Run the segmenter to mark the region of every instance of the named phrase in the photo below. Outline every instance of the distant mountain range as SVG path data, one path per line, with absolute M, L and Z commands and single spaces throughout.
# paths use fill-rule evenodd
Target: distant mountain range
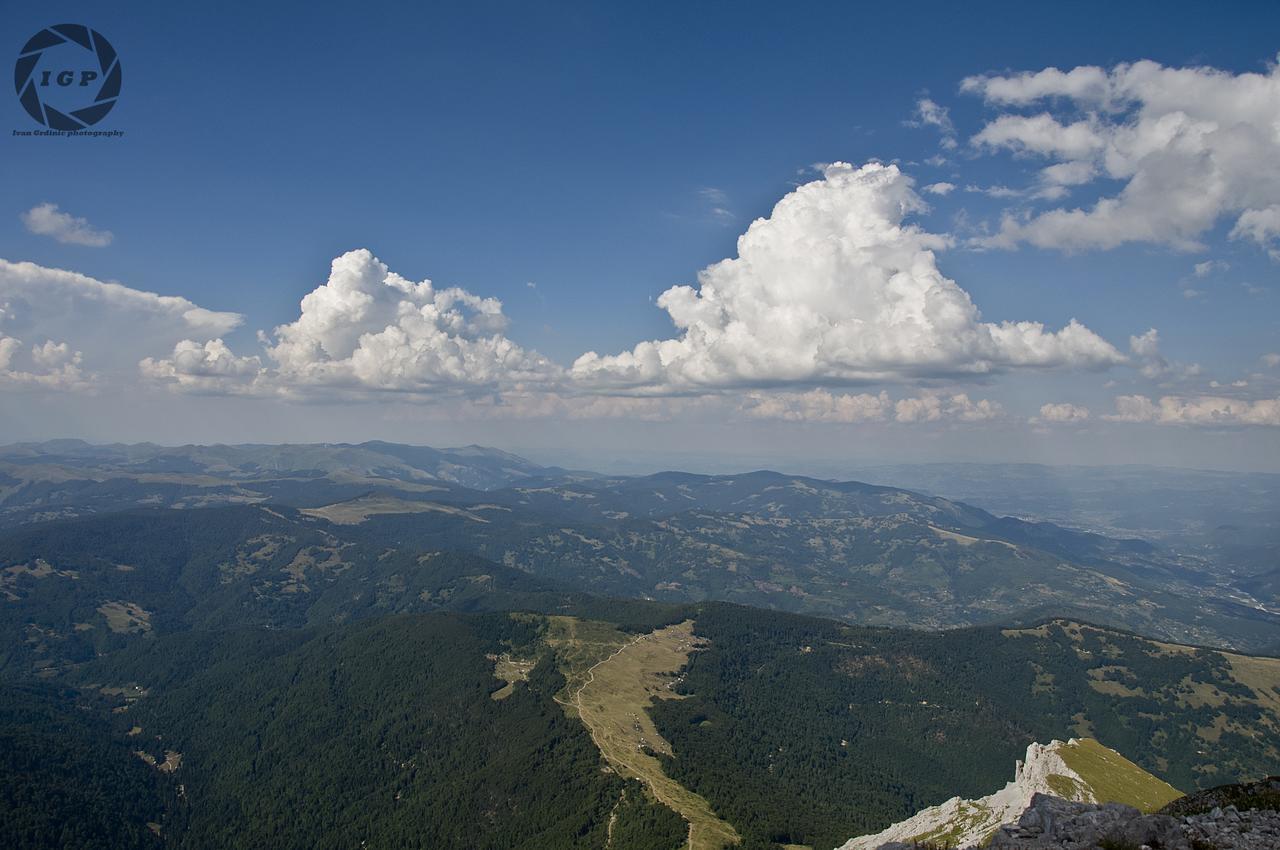
M 1106 535 L 1143 538 L 1200 563 L 1204 569 L 1224 576 L 1268 573 L 1273 584 L 1280 572 L 1280 474 L 1184 469 L 1131 465 L 1103 467 L 973 463 L 932 463 L 861 468 L 853 473 L 861 480 L 909 488 L 962 500 L 996 513 L 1049 521 Z
M 37 469 L 51 476 L 55 470 L 81 470 L 92 474 L 95 481 L 117 476 L 161 482 L 152 476 L 172 476 L 173 482 L 187 476 L 251 482 L 283 478 L 327 478 L 338 483 L 388 481 L 410 484 L 441 481 L 481 490 L 503 486 L 529 477 L 562 474 L 564 469 L 540 466 L 510 453 L 480 446 L 440 449 L 372 441 L 359 444 L 256 444 L 166 447 L 148 443 L 93 445 L 76 439 L 0 446 L 0 468 Z
M 0 448 L 0 522 L 14 531 L 30 528 L 16 551 L 42 552 L 39 535 L 63 537 L 68 531 L 35 523 L 158 507 L 191 509 L 250 504 L 273 506 L 281 520 L 374 550 L 470 552 L 561 586 L 604 594 L 676 601 L 713 599 L 838 618 L 849 622 L 939 628 L 988 622 L 1021 622 L 1067 613 L 1173 640 L 1260 650 L 1273 648 L 1280 634 L 1280 599 L 1268 572 L 1228 578 L 1146 540 L 1110 537 L 1047 523 L 999 516 L 968 504 L 887 486 L 822 480 L 765 471 L 711 476 L 674 472 L 623 478 L 540 466 L 505 452 L 478 447 L 436 449 L 388 444 L 179 447 L 99 445 L 63 441 Z M 301 540 L 302 531 L 279 532 Z

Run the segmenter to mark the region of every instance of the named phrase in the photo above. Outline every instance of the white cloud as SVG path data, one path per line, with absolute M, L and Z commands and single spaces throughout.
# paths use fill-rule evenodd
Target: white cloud
M 900 423 L 933 422 L 945 419 L 954 419 L 964 422 L 981 422 L 995 419 L 1003 416 L 1003 408 L 997 403 L 986 400 L 971 401 L 966 394 L 958 394 L 947 397 L 928 394 L 919 397 L 901 399 L 894 404 L 894 420 Z
M 82 353 L 74 350 L 65 342 L 56 343 L 50 340 L 32 346 L 25 367 L 18 361 L 23 351 L 22 340 L 0 334 L 0 388 L 32 388 L 37 387 L 54 390 L 81 390 L 92 388 L 92 378 L 84 375 L 81 369 Z
M 1241 214 L 1229 235 L 1232 239 L 1249 239 L 1267 249 L 1272 259 L 1280 259 L 1280 249 L 1276 248 L 1275 243 L 1280 234 L 1280 205 L 1272 205 L 1263 209 L 1250 209 Z
M 1047 186 L 1076 186 L 1088 183 L 1097 175 L 1092 163 L 1075 161 L 1058 163 L 1044 168 L 1040 171 L 1040 181 Z
M 80 362 L 71 363 L 72 349 L 95 374 L 121 372 L 132 374 L 140 358 L 171 347 L 181 339 L 209 339 L 234 329 L 242 319 L 237 313 L 210 311 L 185 298 L 158 295 L 68 271 L 43 267 L 30 262 L 16 263 L 0 260 L 0 337 L 43 341 L 24 375 L 39 376 L 43 367 L 61 357 L 57 371 L 68 376 L 67 368 L 81 369 Z M 77 383 L 69 377 L 64 383 Z
M 1280 366 L 1280 353 L 1268 353 L 1263 355 L 1260 359 L 1263 364 L 1270 368 L 1275 368 Z
M 994 373 L 1015 368 L 1105 368 L 1127 360 L 1113 346 L 1074 320 L 1054 333 L 1036 321 L 985 323 L 966 292 L 939 272 L 933 250 L 947 245 L 946 239 L 902 222 L 906 216 L 925 207 L 897 167 L 872 163 L 859 168 L 837 162 L 825 168 L 823 178 L 803 185 L 780 200 L 769 217 L 756 220 L 738 240 L 738 256 L 709 266 L 699 274 L 698 287 L 676 286 L 663 293 L 657 302 L 681 332 L 678 338 L 644 342 L 618 355 L 583 354 L 573 365 L 571 373 L 580 386 L 655 392 L 687 392 L 728 387 L 807 383 L 851 383 Z
M 750 393 L 743 400 L 742 411 L 752 418 L 800 421 L 850 423 L 884 421 L 893 409 L 893 404 L 887 393 L 834 394 L 824 389 L 815 389 L 804 393 Z
M 1217 273 L 1225 272 L 1231 268 L 1228 262 L 1217 260 L 1208 260 L 1194 265 L 1193 269 L 1193 273 L 1196 278 L 1205 278 Z
M 1064 126 L 1046 112 L 1035 116 L 1004 115 L 987 125 L 970 141 L 976 146 L 1058 157 L 1070 160 L 1080 160 L 1100 150 L 1106 144 L 1086 120 Z
M 73 352 L 66 342 L 55 343 L 51 340 L 47 340 L 43 343 L 32 347 L 32 358 L 36 366 L 44 370 L 51 370 L 58 369 L 70 363 L 78 362 L 81 356 L 80 352 Z
M 732 224 L 737 217 L 730 207 L 727 193 L 721 189 L 713 187 L 705 187 L 698 190 L 698 194 L 708 207 L 707 216 L 717 223 L 725 225 Z
M 46 202 L 38 205 L 20 215 L 28 231 L 34 234 L 48 236 L 62 243 L 94 247 L 105 247 L 113 241 L 113 234 L 109 231 L 96 229 L 85 218 L 75 217 L 59 210 L 58 205 Z
M 1033 73 L 1024 73 L 1010 77 L 973 76 L 965 79 L 960 87 L 962 91 L 979 94 L 990 102 L 1017 106 L 1030 104 L 1046 98 L 1057 97 L 1093 103 L 1101 103 L 1107 100 L 1110 80 L 1106 71 L 1097 67 L 1083 66 L 1064 73 L 1054 67 Z
M 153 381 L 172 384 L 176 389 L 210 392 L 251 392 L 258 389 L 256 380 L 263 374 L 259 356 L 237 357 L 222 340 L 218 338 L 201 343 L 191 340 L 182 340 L 176 344 L 170 357 L 165 359 L 145 358 L 139 362 L 139 370 L 143 377 Z
M 949 150 L 957 147 L 955 128 L 950 118 L 948 109 L 929 98 L 922 98 L 917 102 L 915 111 L 912 119 L 904 123 L 908 126 L 917 127 L 931 126 L 938 129 L 942 135 L 941 146 Z
M 103 282 L 79 273 L 40 266 L 30 262 L 15 263 L 0 259 L 0 303 L 4 303 L 6 316 L 15 317 L 25 313 L 24 308 L 40 313 L 54 310 L 88 315 L 100 313 L 125 313 L 155 319 L 168 325 L 185 328 L 189 333 L 218 334 L 229 332 L 241 323 L 242 317 L 236 313 L 207 310 L 182 297 L 161 295 L 131 288 L 116 282 Z
M 1086 421 L 1090 418 L 1089 408 L 1069 403 L 1047 403 L 1041 406 L 1038 416 L 1031 419 L 1031 423 L 1060 424 L 1075 424 Z
M 980 422 L 1000 418 L 1004 412 L 1000 404 L 984 399 L 973 401 L 965 394 L 942 395 L 930 394 L 893 400 L 884 390 L 879 393 L 837 394 L 821 388 L 804 392 L 753 392 L 746 395 L 740 409 L 751 418 L 850 424 L 893 421 L 900 423 L 936 422 L 946 420 L 964 422 Z
M 0 371 L 8 370 L 14 356 L 18 352 L 22 345 L 21 340 L 0 335 Z
M 1017 189 L 1002 185 L 983 186 L 977 185 L 968 185 L 963 188 L 965 192 L 981 194 L 992 198 L 1001 199 L 1020 198 L 1024 197 L 1028 194 L 1027 190 Z
M 1280 426 L 1280 399 L 1241 400 L 1214 396 L 1164 396 L 1156 402 L 1142 395 L 1116 396 L 1116 413 L 1103 417 L 1109 420 L 1120 422 L 1210 426 L 1235 425 Z
M 1151 380 L 1163 381 L 1176 378 L 1185 379 L 1198 377 L 1202 370 L 1198 363 L 1171 362 L 1160 352 L 1160 339 L 1158 331 L 1152 328 L 1140 335 L 1130 336 L 1129 343 L 1133 364 L 1142 376 Z M 1202 294 L 1196 290 L 1184 289 L 1184 297 L 1192 297 Z
M 1050 158 L 1073 169 L 1071 177 L 1107 178 L 1125 182 L 1118 194 L 1101 197 L 1091 208 L 1056 208 L 1028 218 L 1005 217 L 999 232 L 979 244 L 1007 248 L 1022 243 L 1061 249 L 1108 248 L 1131 242 L 1155 242 L 1190 249 L 1222 217 L 1236 216 L 1232 235 L 1272 247 L 1280 233 L 1280 66 L 1264 74 L 1248 73 L 1236 75 L 1211 68 L 1171 68 L 1145 60 L 1107 70 L 1092 67 L 965 79 L 962 88 L 999 107 L 1047 106 L 1046 111 L 1030 116 L 1007 112 L 996 117 L 972 138 L 976 146 Z
M 479 297 L 457 287 L 436 289 L 429 280 L 414 283 L 394 273 L 367 250 L 360 249 L 334 259 L 328 281 L 303 298 L 299 318 L 275 329 L 265 348 L 274 365 L 273 380 L 295 386 L 322 386 L 417 392 L 446 387 L 479 387 L 522 382 L 542 382 L 557 378 L 561 370 L 541 355 L 521 348 L 502 334 L 508 322 L 497 299 Z
M 940 196 L 944 196 L 950 193 L 956 189 L 956 185 L 948 182 L 937 182 L 924 187 L 924 192 Z
M 1145 377 L 1151 379 L 1157 379 L 1168 375 L 1171 369 L 1169 362 L 1161 354 L 1159 348 L 1159 335 L 1156 329 L 1152 328 L 1140 335 L 1131 336 L 1129 341 L 1130 351 L 1137 357 L 1139 372 Z

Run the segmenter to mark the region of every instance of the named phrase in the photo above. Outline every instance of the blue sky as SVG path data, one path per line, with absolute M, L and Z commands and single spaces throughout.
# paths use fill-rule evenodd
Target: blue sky
M 0 258 L 69 271 L 244 317 L 219 335 L 231 353 L 276 370 L 270 390 L 229 389 L 209 372 L 143 381 L 131 360 L 114 363 L 77 341 L 75 321 L 100 335 L 117 320 L 86 309 L 40 321 L 28 300 L 0 331 L 21 342 L 9 369 L 31 377 L 41 365 L 20 360 L 46 339 L 83 352 L 78 387 L 17 377 L 0 387 L 0 440 L 53 435 L 172 441 L 390 438 L 433 443 L 481 440 L 557 458 L 578 452 L 602 465 L 625 453 L 661 457 L 714 452 L 742 459 L 1069 459 L 1280 468 L 1280 441 L 1265 409 L 1246 407 L 1200 416 L 1197 398 L 1251 405 L 1280 396 L 1264 357 L 1280 350 L 1277 268 L 1263 239 L 1229 238 L 1243 209 L 1266 210 L 1267 199 L 1221 210 L 1187 247 L 1166 234 L 1117 244 L 977 245 L 1005 216 L 1084 207 L 1123 190 L 1128 179 L 1102 173 L 1057 199 L 1029 199 L 1041 169 L 1058 160 L 1029 150 L 1029 136 L 986 146 L 973 140 L 1001 115 L 1052 112 L 1068 124 L 1089 107 L 1056 99 L 1011 106 L 961 84 L 968 78 L 1150 61 L 1169 69 L 1210 67 L 1228 75 L 1267 75 L 1280 47 L 1280 9 L 1268 3 L 1186 4 L 914 4 L 888 9 L 850 4 L 472 4 L 465 8 L 223 4 L 199 9 L 139 2 L 122 9 L 83 3 L 8 8 L 2 13 L 13 58 L 29 35 L 52 23 L 84 22 L 109 37 L 125 69 L 121 100 L 99 127 L 125 131 L 122 139 L 2 137 Z M 394 273 L 502 301 L 503 338 L 565 370 L 587 350 L 608 356 L 679 335 L 657 296 L 736 252 L 737 237 L 800 184 L 823 180 L 822 163 L 895 163 L 928 206 L 905 221 L 951 242 L 935 250 L 939 270 L 974 301 L 985 323 L 1039 321 L 1053 332 L 1074 318 L 1127 359 L 1127 364 L 1003 368 L 962 379 L 895 365 L 873 380 L 865 370 L 726 378 L 692 393 L 679 373 L 620 388 L 614 365 L 600 385 L 511 390 L 509 375 L 388 387 L 385 379 L 354 387 L 311 375 L 303 392 L 255 335 L 299 319 L 299 299 L 326 282 L 334 257 L 365 247 Z M 838 396 L 944 399 L 938 419 L 902 423 L 891 409 L 851 422 L 795 397 L 818 390 Z M 103 247 L 59 241 L 21 218 L 44 203 L 113 236 Z M 1141 412 L 1115 423 L 1115 395 L 1178 399 L 1167 414 Z M 1163 373 L 1148 378 L 1128 339 L 1156 327 Z M 1041 404 L 1089 408 L 1088 419 L 1047 424 Z M 1000 407 L 987 419 L 947 400 L 959 394 Z M 35 126 L 12 96 L 4 110 L 13 130 Z M 473 399 L 524 398 L 498 418 Z M 761 395 L 785 395 L 779 416 L 761 415 Z M 945 110 L 943 122 L 923 120 L 922 99 Z M 152 360 L 175 364 L 169 338 Z M 617 397 L 633 407 L 596 416 Z M 122 319 L 121 338 L 141 339 Z M 992 186 L 1024 193 L 991 197 Z

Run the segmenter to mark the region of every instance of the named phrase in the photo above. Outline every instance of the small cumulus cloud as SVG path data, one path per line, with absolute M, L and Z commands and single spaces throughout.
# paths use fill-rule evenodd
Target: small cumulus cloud
M 1193 266 L 1193 273 L 1195 277 L 1201 279 L 1209 277 L 1215 274 L 1225 272 L 1230 269 L 1230 264 L 1224 261 L 1218 260 L 1210 260 L 1198 263 Z
M 941 135 L 940 143 L 943 149 L 952 150 L 958 147 L 955 127 L 950 117 L 948 109 L 929 98 L 925 97 L 918 100 L 912 118 L 903 123 L 908 127 L 932 127 L 937 129 Z
M 48 340 L 32 346 L 27 353 L 20 339 L 0 334 L 0 388 L 40 388 L 59 391 L 82 390 L 93 389 L 93 377 L 84 374 L 81 368 L 83 356 L 80 351 L 72 349 L 68 343 Z
M 947 394 L 930 393 L 893 400 L 885 390 L 878 393 L 834 393 L 821 387 L 805 392 L 753 392 L 746 395 L 740 408 L 750 418 L 788 421 L 850 424 L 892 422 L 904 424 L 942 422 L 978 423 L 1001 418 L 1005 412 L 1000 404 L 986 399 L 971 400 L 965 393 Z
M 169 384 L 177 389 L 201 392 L 249 393 L 259 389 L 254 380 L 262 375 L 261 361 L 257 356 L 237 357 L 221 339 L 213 339 L 202 344 L 191 340 L 177 342 L 169 358 L 145 358 L 139 362 L 139 371 L 144 378 L 161 383 Z
M 1116 412 L 1102 417 L 1110 421 L 1117 422 L 1197 426 L 1280 426 L 1280 398 L 1251 400 L 1236 399 L 1217 396 L 1165 396 L 1155 401 L 1144 395 L 1128 395 L 1115 397 Z
M 1090 410 L 1086 407 L 1068 403 L 1047 403 L 1041 406 L 1038 416 L 1032 418 L 1030 422 L 1034 424 L 1076 424 L 1087 421 L 1090 417 Z
M 21 218 L 28 231 L 34 234 L 50 237 L 61 243 L 93 247 L 105 247 L 113 241 L 114 235 L 109 231 L 93 227 L 85 218 L 73 216 L 60 210 L 57 204 L 47 202 L 38 205 L 21 214 Z
M 732 224 L 737 217 L 730 207 L 728 196 L 724 190 L 713 187 L 703 187 L 697 191 L 707 209 L 707 215 L 712 221 L 724 225 Z
M 1201 366 L 1197 363 L 1170 362 L 1161 352 L 1159 332 L 1152 328 L 1142 334 L 1129 337 L 1129 345 L 1133 364 L 1144 378 L 1159 381 L 1193 378 L 1201 374 Z

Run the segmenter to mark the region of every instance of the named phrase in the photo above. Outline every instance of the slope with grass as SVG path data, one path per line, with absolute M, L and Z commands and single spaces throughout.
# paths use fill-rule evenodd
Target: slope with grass
M 1048 794 L 1074 801 L 1093 803 L 1119 802 L 1149 813 L 1182 796 L 1181 792 L 1091 738 L 1029 745 L 1024 760 L 1017 763 L 1014 779 L 997 792 L 972 800 L 954 797 L 872 835 L 859 836 L 844 843 L 839 850 L 873 850 L 888 842 L 932 844 L 949 847 L 983 846 L 1002 825 L 1015 822 L 1029 806 L 1035 794 Z
M 733 827 L 714 814 L 706 800 L 669 778 L 655 754 L 673 755 L 670 745 L 655 728 L 648 712 L 653 700 L 676 698 L 672 688 L 675 675 L 699 643 L 692 633 L 692 620 L 633 638 L 589 669 L 582 684 L 574 690 L 568 704 L 575 710 L 608 763 L 623 776 L 643 782 L 660 802 L 679 813 L 689 825 L 689 850 L 717 850 L 738 843 L 740 839 Z

